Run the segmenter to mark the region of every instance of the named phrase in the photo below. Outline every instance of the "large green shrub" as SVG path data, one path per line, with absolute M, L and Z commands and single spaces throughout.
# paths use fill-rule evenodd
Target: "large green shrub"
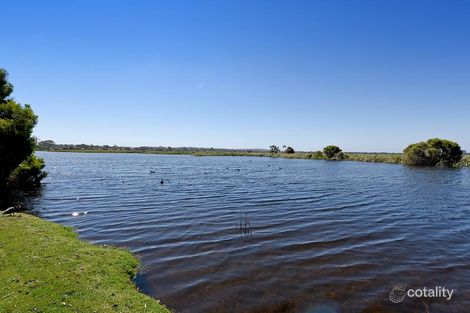
M 434 138 L 426 141 L 409 145 L 403 152 L 403 160 L 404 164 L 414 166 L 437 166 L 452 167 L 458 164 L 462 157 L 462 151 L 459 144 L 445 139 Z
M 295 152 L 295 150 L 291 147 L 289 146 L 285 148 L 284 153 L 289 154 L 294 154 Z
M 344 155 L 341 149 L 337 146 L 333 145 L 331 145 L 324 147 L 323 152 L 323 153 L 326 159 L 333 160 L 339 160 L 344 159 Z
M 34 187 L 40 185 L 41 180 L 47 176 L 47 173 L 43 171 L 45 164 L 43 159 L 39 158 L 34 155 L 31 155 L 16 168 L 11 174 L 9 178 L 9 183 L 15 186 L 30 187 Z
M 11 187 L 23 187 L 22 184 L 26 182 L 28 186 L 34 185 L 38 185 L 40 181 L 46 174 L 43 172 L 44 164 L 42 160 L 33 156 L 33 153 L 36 147 L 36 141 L 32 134 L 33 129 L 37 122 L 37 117 L 34 113 L 29 105 L 21 105 L 9 97 L 14 88 L 8 81 L 8 73 L 4 70 L 0 68 L 0 190 L 4 191 Z

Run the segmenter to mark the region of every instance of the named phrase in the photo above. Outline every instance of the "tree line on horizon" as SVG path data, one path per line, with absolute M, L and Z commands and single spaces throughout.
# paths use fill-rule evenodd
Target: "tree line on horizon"
M 113 145 L 104 145 L 82 144 L 62 144 L 56 143 L 52 140 L 44 140 L 38 142 L 38 150 L 43 151 L 72 151 L 76 150 L 91 151 L 112 151 L 135 152 L 155 151 L 158 152 L 181 152 L 210 151 L 228 151 L 226 152 L 235 151 L 260 152 L 268 151 L 264 149 L 237 149 L 221 148 L 185 147 L 176 147 L 154 146 L 137 146 L 137 147 Z

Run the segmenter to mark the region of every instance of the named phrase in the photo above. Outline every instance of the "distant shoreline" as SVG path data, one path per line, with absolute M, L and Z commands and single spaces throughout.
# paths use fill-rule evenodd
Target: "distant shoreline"
M 284 153 L 272 154 L 268 151 L 254 150 L 220 150 L 216 149 L 210 150 L 180 150 L 177 148 L 174 150 L 156 150 L 155 148 L 143 149 L 134 148 L 130 149 L 98 149 L 94 150 L 80 149 L 39 149 L 36 151 L 49 152 L 60 152 L 64 153 L 68 152 L 75 153 L 113 153 L 146 154 L 175 155 L 210 156 L 227 156 L 250 157 L 266 157 L 275 158 L 298 159 L 323 160 L 325 159 L 315 155 L 315 152 L 308 152 Z M 341 161 L 354 161 L 374 163 L 403 164 L 402 159 L 402 153 L 370 152 L 345 152 L 345 160 L 338 160 Z M 470 167 L 470 155 L 466 154 L 462 159 L 458 167 Z

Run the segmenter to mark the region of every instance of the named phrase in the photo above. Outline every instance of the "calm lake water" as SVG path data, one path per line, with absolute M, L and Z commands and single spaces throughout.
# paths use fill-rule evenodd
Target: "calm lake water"
M 470 169 L 447 169 L 409 168 L 399 165 L 238 157 L 208 157 L 119 154 L 38 153 L 46 159 L 48 175 L 41 195 L 32 202 L 36 212 L 44 218 L 75 227 L 82 238 L 95 243 L 128 247 L 142 259 L 144 269 L 136 280 L 140 289 L 158 299 L 177 312 L 442 312 L 469 312 L 470 305 Z M 451 300 L 429 298 L 425 299 L 407 298 L 400 304 L 392 304 L 388 297 L 394 282 L 402 282 L 413 288 L 440 286 L 456 290 Z M 74 212 L 87 213 L 72 217 Z

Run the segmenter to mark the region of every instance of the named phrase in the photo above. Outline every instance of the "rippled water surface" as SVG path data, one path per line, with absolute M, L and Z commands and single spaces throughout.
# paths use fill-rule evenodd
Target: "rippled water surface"
M 470 312 L 470 169 L 444 169 L 410 168 L 399 165 L 238 157 L 208 157 L 119 154 L 39 153 L 46 159 L 49 175 L 40 197 L 34 201 L 35 209 L 41 217 L 75 227 L 82 238 L 98 243 L 128 247 L 140 257 L 143 263 L 143 271 L 136 281 L 140 288 L 178 312 Z M 395 281 L 403 282 L 414 288 L 440 286 L 457 289 L 451 300 L 406 298 L 401 304 L 390 303 L 389 294 Z M 73 216 L 72 212 L 89 213 Z

